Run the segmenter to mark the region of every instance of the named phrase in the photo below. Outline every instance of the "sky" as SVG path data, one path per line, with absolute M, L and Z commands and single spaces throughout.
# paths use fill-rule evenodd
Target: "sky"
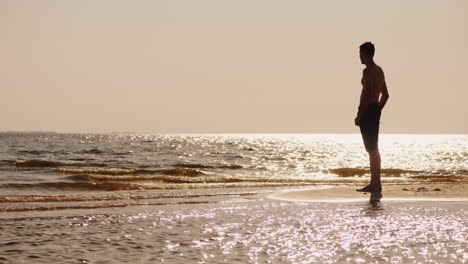
M 376 46 L 375 62 L 384 69 L 390 98 L 382 114 L 380 133 L 445 133 L 468 134 L 468 107 L 465 102 L 468 97 L 468 1 L 406 0 L 381 1 L 369 0 L 344 1 L 278 0 L 147 0 L 40 0 L 0 0 L 0 85 L 2 102 L 0 106 L 0 131 L 21 130 L 71 132 L 210 133 L 360 133 L 354 123 L 362 87 L 360 83 L 363 67 L 359 60 L 359 44 L 371 40 Z

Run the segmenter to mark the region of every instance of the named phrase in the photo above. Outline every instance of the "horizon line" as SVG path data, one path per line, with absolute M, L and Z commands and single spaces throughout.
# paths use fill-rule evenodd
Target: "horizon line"
M 350 135 L 361 134 L 358 132 L 353 133 L 339 132 L 312 132 L 308 133 L 304 132 L 279 133 L 273 132 L 270 133 L 266 132 L 212 132 L 148 132 L 126 131 L 100 132 L 80 132 L 40 130 L 0 130 L 0 134 L 12 134 L 16 133 L 33 134 L 132 134 L 171 135 Z M 378 133 L 381 135 L 468 135 L 468 133 L 455 133 L 451 132 L 441 133 L 423 133 L 419 132 L 411 133 L 392 132 L 390 133 Z

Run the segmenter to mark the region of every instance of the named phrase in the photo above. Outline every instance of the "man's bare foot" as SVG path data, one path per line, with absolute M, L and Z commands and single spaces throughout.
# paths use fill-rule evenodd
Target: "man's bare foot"
M 382 190 L 382 189 L 381 185 L 368 185 L 368 186 L 358 189 L 356 189 L 356 191 L 361 192 L 381 192 Z

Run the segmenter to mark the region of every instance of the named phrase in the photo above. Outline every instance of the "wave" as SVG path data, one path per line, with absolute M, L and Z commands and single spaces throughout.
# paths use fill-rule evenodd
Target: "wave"
M 93 161 L 97 159 L 93 158 L 71 158 L 68 160 L 77 161 Z
M 413 180 L 419 180 L 428 181 L 432 183 L 453 183 L 455 182 L 460 183 L 464 183 L 468 182 L 468 178 L 465 176 L 450 175 L 444 176 L 424 175 L 418 175 L 416 176 L 410 176 L 409 178 Z
M 37 150 L 18 150 L 16 153 L 19 155 L 38 155 L 43 154 L 50 153 L 49 151 Z
M 121 175 L 126 174 L 152 174 L 159 173 L 165 175 L 172 175 L 195 176 L 204 175 L 204 173 L 198 169 L 227 169 L 232 170 L 243 169 L 243 166 L 234 164 L 230 165 L 229 164 L 213 165 L 195 164 L 183 163 L 173 164 L 171 169 L 156 170 L 131 168 L 107 168 L 108 164 L 98 163 L 89 163 L 87 162 L 95 159 L 76 158 L 69 161 L 76 161 L 74 162 L 66 163 L 62 162 L 36 159 L 19 159 L 12 161 L 5 161 L 16 167 L 31 168 L 53 168 L 54 171 L 63 173 L 78 174 L 87 174 L 91 173 L 96 174 Z M 75 162 L 77 161 L 85 161 L 83 162 Z M 71 167 L 79 167 L 77 168 L 69 168 Z
M 209 176 L 211 177 L 196 177 L 176 175 L 112 175 L 94 174 L 84 175 L 87 180 L 94 181 L 115 181 L 119 182 L 124 181 L 149 181 L 153 182 L 174 183 L 217 183 L 236 182 L 240 182 L 245 180 L 235 178 L 217 177 Z
M 48 150 L 19 150 L 15 152 L 19 155 L 35 155 L 48 154 L 63 155 L 70 154 L 70 152 L 63 150 L 58 150 L 54 151 Z
M 12 164 L 12 161 L 10 160 L 0 160 L 0 166 L 7 165 L 8 165 L 8 166 Z
M 243 169 L 243 166 L 239 165 L 220 165 L 216 166 L 216 168 L 227 169 L 234 169 L 232 170 L 239 169 Z
M 79 181 L 81 182 L 46 182 L 29 184 L 25 183 L 19 183 L 1 184 L 0 189 L 36 190 L 37 191 L 43 190 L 56 191 L 102 191 L 142 190 L 163 189 L 200 189 L 223 188 L 261 187 L 275 187 L 298 186 L 312 185 L 313 183 L 298 182 L 248 181 L 237 179 L 201 179 L 185 177 L 157 176 L 150 182 L 136 184 L 136 182 L 128 183 L 123 179 L 117 182 L 115 178 L 106 178 L 110 176 L 91 175 L 88 177 L 98 182 Z M 157 178 L 157 182 L 154 181 Z
M 78 153 L 85 154 L 101 154 L 106 152 L 97 148 L 92 148 L 94 149 L 84 150 L 83 150 Z
M 137 174 L 142 173 L 150 173 L 153 171 L 141 169 L 119 168 L 55 168 L 54 171 L 62 173 L 71 174 L 94 174 L 115 175 Z
M 105 154 L 120 155 L 128 155 L 134 153 L 131 151 L 118 152 L 114 151 L 107 151 L 96 148 L 91 148 L 93 149 L 83 150 L 82 150 L 76 153 L 83 154 L 102 154 L 107 153 Z
M 174 164 L 171 166 L 178 168 L 189 168 L 208 169 L 217 169 L 215 168 L 224 169 L 233 169 L 233 170 L 237 169 L 241 169 L 244 167 L 240 165 L 209 165 L 199 164 L 181 163 L 176 163 L 178 164 Z
M 119 208 L 131 206 L 148 206 L 148 205 L 152 206 L 173 205 L 198 204 L 203 204 L 220 203 L 217 201 L 184 201 L 180 202 L 168 202 L 146 203 L 129 203 L 131 204 L 123 203 L 115 203 L 111 204 L 107 203 L 99 204 L 74 205 L 56 206 L 40 206 L 22 207 L 4 208 L 0 208 L 0 212 L 5 213 L 23 212 L 38 211 L 62 210 L 79 209 L 88 209 L 111 208 Z
M 142 187 L 149 190 L 154 189 L 198 189 L 231 188 L 247 188 L 270 187 L 291 187 L 313 185 L 317 185 L 313 183 L 295 182 L 288 183 L 280 182 L 251 182 L 238 181 L 234 182 L 219 182 L 205 183 L 169 183 L 159 184 L 157 183 L 147 184 Z
M 181 168 L 161 170 L 136 169 L 127 168 L 55 168 L 54 171 L 67 174 L 82 175 L 96 174 L 101 175 L 132 175 L 151 174 L 149 175 L 156 174 L 169 175 L 190 176 L 198 176 L 205 175 L 204 173 L 198 170 L 193 169 Z
M 355 180 L 341 179 L 332 179 L 328 180 L 318 179 L 310 179 L 278 178 L 250 178 L 240 177 L 218 176 L 200 176 L 168 175 L 116 175 L 94 174 L 87 174 L 83 175 L 72 175 L 67 179 L 79 181 L 104 182 L 116 182 L 120 183 L 125 182 L 130 182 L 144 186 L 141 188 L 146 188 L 153 184 L 196 184 L 200 185 L 219 184 L 230 184 L 235 183 L 253 185 L 257 187 L 262 187 L 264 183 L 268 185 L 275 184 L 276 187 L 282 185 L 282 186 L 318 184 L 336 184 L 351 183 L 356 182 Z M 174 187 L 174 189 L 179 189 L 179 187 Z M 163 189 L 168 187 L 165 185 Z M 199 187 L 203 189 L 207 187 Z
M 160 170 L 161 173 L 165 175 L 172 175 L 189 176 L 197 176 L 206 175 L 202 172 L 194 169 L 180 168 L 178 168 L 176 169 Z
M 50 168 L 66 166 L 69 167 L 73 166 L 80 167 L 106 167 L 107 165 L 108 164 L 98 163 L 80 163 L 76 162 L 66 163 L 62 162 L 45 160 L 35 159 L 18 159 L 13 161 L 11 159 L 7 162 L 16 167 L 33 168 L 43 168 L 50 167 Z M 88 161 L 85 159 L 70 159 L 70 161 Z
M 184 199 L 206 197 L 229 196 L 247 196 L 259 194 L 256 192 L 244 192 L 242 193 L 236 193 L 194 194 L 147 194 L 143 195 L 135 194 L 128 194 L 124 195 L 120 194 L 112 194 L 72 195 L 28 195 L 22 196 L 0 197 L 0 203 L 11 203 L 34 202 L 73 202 L 96 201 L 128 200 L 138 200 L 161 199 L 175 199 L 179 198 Z
M 63 150 L 58 150 L 54 151 L 48 150 L 19 150 L 15 152 L 19 155 L 35 155 L 50 154 L 54 154 L 58 155 L 63 154 L 61 155 L 71 154 L 72 152 L 67 151 Z M 91 148 L 93 149 L 89 149 L 81 150 L 73 153 L 81 154 L 103 154 L 108 153 L 114 155 L 128 155 L 133 153 L 131 151 L 119 152 L 115 152 L 113 151 L 109 152 L 96 148 Z
M 196 164 L 180 163 L 176 163 L 178 164 L 174 164 L 171 166 L 178 168 L 190 168 L 207 169 L 211 169 L 216 167 L 210 165 Z
M 224 188 L 278 187 L 302 186 L 337 185 L 363 183 L 369 180 L 363 177 L 358 179 L 336 178 L 332 178 L 328 180 L 318 179 L 299 179 L 277 178 L 251 178 L 229 177 L 203 176 L 194 177 L 190 176 L 160 175 L 115 175 L 89 174 L 87 175 L 73 175 L 67 180 L 75 180 L 72 182 L 52 182 L 30 183 L 19 183 L 1 184 L 0 188 L 11 189 L 55 190 L 68 191 L 111 191 L 130 190 L 173 189 L 201 189 Z M 460 176 L 445 177 L 427 176 L 411 176 L 397 181 L 396 179 L 382 179 L 383 184 L 390 183 L 395 184 L 413 182 L 431 182 L 435 183 L 454 182 L 468 182 L 468 177 Z
M 91 191 L 95 190 L 106 191 L 131 190 L 139 190 L 143 188 L 138 185 L 134 184 L 114 183 L 105 182 L 107 183 L 82 182 L 43 182 L 41 183 L 26 184 L 24 183 L 16 183 L 4 184 L 0 185 L 0 188 L 17 189 L 41 189 L 54 190 L 69 191 L 74 190 Z
M 49 161 L 45 160 L 39 160 L 35 159 L 29 160 L 24 160 L 18 159 L 20 160 L 15 160 L 13 163 L 14 166 L 19 167 L 56 167 L 65 165 L 65 164 L 58 162 Z
M 366 168 L 337 168 L 335 169 L 331 169 L 327 171 L 330 173 L 335 174 L 341 177 L 345 177 L 362 176 L 370 174 L 370 170 Z M 381 173 L 383 177 L 384 176 L 398 177 L 405 174 L 418 174 L 423 172 L 424 171 L 411 170 L 403 169 L 390 168 L 386 169 L 381 169 Z

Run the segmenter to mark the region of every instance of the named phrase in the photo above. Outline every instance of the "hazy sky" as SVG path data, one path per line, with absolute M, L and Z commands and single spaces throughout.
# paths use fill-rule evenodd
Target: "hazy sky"
M 125 131 L 167 133 L 360 133 L 354 122 L 361 90 L 360 81 L 363 67 L 359 60 L 358 48 L 361 43 L 372 40 L 376 46 L 375 61 L 385 70 L 390 99 L 382 115 L 381 133 L 468 133 L 468 25 L 468 1 L 436 0 L 406 1 L 352 1 L 196 0 L 153 0 L 149 1 L 129 0 L 56 0 L 0 1 L 0 85 L 1 89 L 0 130 L 51 130 L 65 132 L 110 132 Z

